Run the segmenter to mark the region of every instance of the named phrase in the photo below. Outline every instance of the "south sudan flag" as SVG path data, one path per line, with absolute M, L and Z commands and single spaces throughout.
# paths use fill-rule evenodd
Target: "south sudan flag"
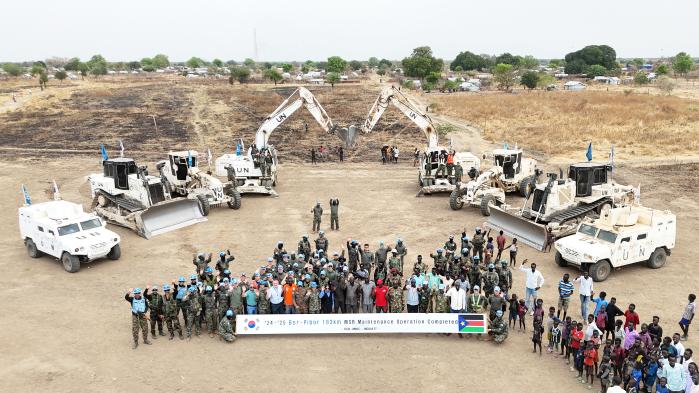
M 458 319 L 459 333 L 486 333 L 486 327 L 485 318 L 484 314 L 459 314 Z

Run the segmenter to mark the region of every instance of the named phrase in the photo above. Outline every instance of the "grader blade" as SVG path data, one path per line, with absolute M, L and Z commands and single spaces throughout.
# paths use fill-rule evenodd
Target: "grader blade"
M 545 225 L 533 221 L 510 213 L 498 207 L 490 205 L 490 214 L 486 225 L 496 231 L 502 230 L 508 236 L 518 239 L 518 243 L 523 243 L 532 247 L 540 251 L 544 249 L 547 237 Z

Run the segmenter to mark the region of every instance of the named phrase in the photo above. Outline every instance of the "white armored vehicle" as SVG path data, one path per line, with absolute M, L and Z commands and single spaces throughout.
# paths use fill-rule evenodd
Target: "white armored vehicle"
M 605 281 L 613 269 L 643 261 L 649 267 L 655 269 L 662 267 L 675 245 L 676 231 L 676 216 L 668 211 L 662 211 L 636 205 L 610 209 L 603 212 L 600 218 L 593 221 L 589 220 L 580 224 L 576 234 L 557 240 L 554 244 L 556 251 L 555 261 L 560 266 L 574 265 L 584 269 L 589 269 L 590 276 L 596 281 Z
M 58 199 L 53 201 L 31 204 L 25 189 L 25 205 L 19 208 L 19 225 L 20 233 L 30 257 L 37 258 L 45 254 L 59 259 L 62 263 L 65 270 L 71 273 L 79 271 L 81 264 L 105 257 L 109 259 L 116 260 L 120 258 L 120 236 L 105 228 L 105 223 L 93 213 L 87 213 L 83 211 L 82 205 Z

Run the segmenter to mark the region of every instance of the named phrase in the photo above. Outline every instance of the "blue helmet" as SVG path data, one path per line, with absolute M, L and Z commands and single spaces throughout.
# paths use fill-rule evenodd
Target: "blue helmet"
M 134 296 L 136 294 L 141 294 L 142 292 L 140 288 L 135 288 L 133 291 Z
M 311 282 L 311 288 L 315 288 L 317 287 L 317 283 L 315 282 Z
M 273 258 L 272 257 L 268 257 L 267 260 L 267 262 L 273 262 Z
M 197 279 L 197 275 L 195 274 L 191 274 L 189 278 L 191 279 L 189 280 L 195 280 Z
M 441 253 L 445 251 L 441 248 L 438 248 L 436 251 L 437 253 Z
M 298 286 L 302 286 L 303 285 L 303 281 L 298 281 L 297 284 Z
M 165 283 L 164 285 L 163 283 L 163 291 L 170 291 L 170 287 L 169 285 Z
M 206 286 L 205 290 L 206 292 L 210 292 L 214 289 L 210 286 Z
M 223 251 L 222 251 L 218 254 L 222 257 L 225 256 L 225 252 Z
M 496 314 L 497 317 L 502 317 L 503 313 L 502 310 L 497 310 L 495 314 Z
M 210 267 L 206 267 L 204 271 L 206 273 L 212 273 L 213 271 L 214 270 Z
M 495 267 L 493 263 L 489 263 L 491 264 L 488 264 L 488 269 L 494 269 Z
M 474 254 L 473 259 L 477 261 L 477 260 L 481 260 L 480 259 L 479 255 L 475 255 Z
M 226 276 L 222 281 L 222 282 L 227 283 L 229 282 L 229 280 Z
M 180 276 L 178 280 L 181 284 L 182 283 L 185 282 L 185 278 L 182 276 Z
M 236 284 L 238 281 L 238 279 L 234 278 L 232 278 L 231 281 L 232 284 Z
M 203 285 L 203 283 L 202 282 L 198 282 L 196 283 L 197 287 L 202 287 Z
M 224 269 L 224 274 L 230 274 L 230 270 L 228 269 Z
M 234 315 L 233 311 L 229 309 L 229 310 L 226 311 L 226 317 L 232 317 Z

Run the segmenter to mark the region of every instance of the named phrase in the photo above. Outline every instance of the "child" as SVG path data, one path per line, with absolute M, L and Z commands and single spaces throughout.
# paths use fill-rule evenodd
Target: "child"
M 687 297 L 689 302 L 685 308 L 680 322 L 678 323 L 681 328 L 683 333 L 682 340 L 687 340 L 688 336 L 689 325 L 690 325 L 695 313 L 696 309 L 696 304 L 695 302 L 696 298 L 696 294 L 691 294 Z
M 550 353 L 552 352 L 552 331 L 555 315 L 555 307 L 550 307 L 549 309 L 549 313 L 546 320 L 547 343 L 547 352 Z
M 569 353 L 570 337 L 572 326 L 571 317 L 567 316 L 563 325 L 561 329 L 561 350 L 560 355 L 565 355 L 566 360 L 566 364 L 569 364 Z
M 526 331 L 525 319 L 526 313 L 527 315 L 528 308 L 525 303 L 525 299 L 519 299 L 519 303 L 517 309 L 518 316 L 519 320 L 519 330 L 523 330 Z
M 588 343 L 591 343 L 596 352 L 596 356 L 598 355 L 600 346 L 601 346 L 601 339 L 599 335 L 599 331 L 595 330 L 594 332 L 593 330 L 593 335 Z M 595 374 L 597 374 L 598 370 L 598 366 L 599 358 L 595 356 L 594 363 Z
M 625 339 L 625 332 L 622 326 L 623 326 L 623 322 L 620 320 L 616 320 L 615 323 L 614 338 L 616 339 L 620 339 L 623 343 Z
M 643 374 L 643 366 L 641 362 L 640 361 L 636 361 L 634 365 L 633 369 L 631 372 L 631 378 L 630 383 L 633 384 L 633 388 L 638 392 L 640 389 L 640 385 Z M 627 391 L 629 387 L 627 384 Z
M 574 355 L 574 362 L 577 358 L 577 353 L 582 351 L 582 342 L 584 335 L 583 327 L 582 323 L 578 323 L 578 324 L 574 326 L 571 332 L 571 340 L 570 347 Z M 579 368 L 579 378 L 582 379 L 582 368 Z M 571 367 L 571 371 L 575 371 L 573 367 Z M 574 364 L 577 366 L 577 363 Z
M 537 353 L 536 352 L 537 345 L 539 348 L 540 357 L 542 354 L 542 344 L 543 326 L 541 322 L 541 318 L 535 316 L 533 326 L 533 335 L 532 339 L 533 345 L 533 353 Z
M 579 347 L 581 348 L 576 349 L 574 355 L 574 360 L 575 370 L 579 371 L 578 372 L 578 375 L 577 380 L 581 382 L 582 383 L 584 383 L 583 375 L 584 365 L 584 347 Z
M 667 386 L 667 381 L 665 377 L 660 377 L 656 386 L 656 393 L 670 393 L 670 391 L 668 387 Z
M 643 388 L 643 392 L 648 393 L 652 393 L 656 380 L 659 366 L 657 360 L 651 357 L 650 360 L 644 369 Z
M 561 328 L 559 328 L 559 319 L 555 318 L 553 321 L 553 325 L 550 332 L 550 338 L 551 336 L 550 343 L 549 352 L 555 351 L 555 357 L 559 357 L 558 356 L 559 345 L 561 340 Z
M 539 317 L 539 320 L 542 321 L 544 316 L 543 301 L 542 299 L 537 299 L 533 309 L 532 314 L 534 318 Z
M 513 293 L 507 300 L 509 304 L 509 313 L 508 328 L 510 324 L 511 321 L 512 325 L 513 330 L 516 326 L 517 321 L 518 317 L 518 307 L 519 303 L 517 297 L 517 295 Z
M 624 359 L 626 355 L 625 350 L 622 345 L 621 339 L 617 338 L 614 341 L 614 345 L 612 349 L 611 359 L 612 361 L 612 365 L 614 369 L 614 375 L 622 377 L 622 368 Z
M 596 315 L 595 320 L 596 324 L 599 329 L 605 329 L 605 328 L 607 324 L 607 320 L 606 305 L 604 305 L 604 304 L 600 306 L 599 311 Z
M 611 385 L 611 381 L 614 374 L 609 356 L 604 356 L 601 363 L 599 367 L 599 371 L 597 375 L 600 381 L 601 387 L 600 392 L 606 392 L 608 387 Z
M 508 246 L 504 248 L 510 250 L 510 266 L 512 267 L 516 267 L 516 263 L 517 251 L 518 248 L 517 243 L 517 238 L 513 238 L 512 242 L 513 243 Z
M 587 342 L 586 348 L 584 352 L 584 359 L 585 373 L 586 373 L 584 382 L 582 383 L 587 383 L 589 378 L 588 390 L 592 388 L 594 381 L 594 371 L 596 363 L 597 355 L 597 351 L 594 347 L 593 342 Z

